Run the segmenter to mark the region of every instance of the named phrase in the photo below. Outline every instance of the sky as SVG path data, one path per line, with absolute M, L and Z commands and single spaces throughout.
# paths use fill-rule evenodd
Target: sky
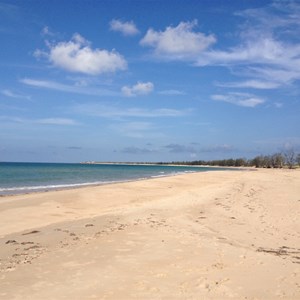
M 29 0 L 15 1 L 0 0 L 0 161 L 54 162 L 111 161 L 139 161 L 150 162 L 206 160 L 233 158 L 252 158 L 258 155 L 271 154 L 289 149 L 300 152 L 300 1 L 212 0 L 118 0 L 55 0 L 47 1 Z

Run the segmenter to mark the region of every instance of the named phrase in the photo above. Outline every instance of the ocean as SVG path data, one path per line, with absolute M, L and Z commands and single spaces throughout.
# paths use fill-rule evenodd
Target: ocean
M 5 195 L 22 194 L 37 191 L 42 191 L 72 188 L 83 186 L 98 185 L 118 182 L 122 182 L 173 175 L 190 172 L 200 172 L 224 169 L 224 168 L 195 167 L 183 166 L 147 165 L 113 164 L 77 164 L 55 163 L 0 163 L 0 195 Z

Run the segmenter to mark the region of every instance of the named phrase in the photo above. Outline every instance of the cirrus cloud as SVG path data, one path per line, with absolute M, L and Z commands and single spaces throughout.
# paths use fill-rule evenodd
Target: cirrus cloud
M 122 121 L 124 122 L 119 122 L 114 124 L 110 126 L 110 128 L 122 135 L 127 137 L 140 139 L 143 138 L 155 138 L 162 137 L 163 135 L 161 131 L 152 123 L 151 122 L 139 121 Z
M 249 107 L 253 108 L 257 106 L 258 105 L 262 104 L 266 101 L 264 99 L 254 95 L 246 93 L 229 93 L 225 95 L 215 94 L 217 95 L 212 95 L 211 98 L 216 101 L 221 101 L 225 102 L 244 107 Z
M 295 82 L 300 80 L 300 60 L 299 56 L 300 44 L 298 39 L 300 26 L 300 5 L 293 1 L 274 1 L 268 5 L 260 8 L 247 9 L 234 14 L 245 19 L 244 24 L 240 26 L 240 30 L 238 34 L 241 40 L 237 45 L 227 49 L 213 49 L 202 53 L 195 61 L 195 66 L 220 66 L 229 68 L 231 71 L 239 67 L 239 74 L 250 79 L 240 83 L 229 83 L 232 87 L 243 88 L 268 89 L 277 89 L 283 86 L 291 85 Z
M 90 116 L 107 118 L 111 119 L 134 118 L 161 118 L 172 117 L 170 118 L 183 117 L 189 115 L 192 111 L 192 109 L 186 109 L 182 110 L 170 108 L 149 109 L 133 107 L 129 108 L 120 107 L 114 106 L 110 106 L 102 104 L 96 103 L 87 103 L 85 104 L 79 104 L 73 107 L 72 112 L 76 113 Z
M 33 121 L 38 124 L 51 125 L 76 125 L 80 124 L 72 119 L 66 118 L 43 118 L 45 119 L 40 119 Z
M 60 118 L 54 117 L 50 118 L 34 119 L 29 119 L 17 117 L 14 117 L 0 116 L 0 121 L 2 121 L 12 123 L 29 124 L 49 125 L 69 126 L 80 125 L 80 123 L 73 119 L 67 118 Z
M 232 88 L 244 88 L 263 89 L 271 89 L 278 88 L 280 85 L 280 83 L 273 81 L 263 81 L 252 79 L 253 80 L 249 80 L 238 82 L 221 83 L 215 84 L 218 86 Z
M 29 100 L 30 98 L 30 96 L 25 95 L 18 93 L 16 93 L 8 89 L 5 89 L 0 91 L 2 95 L 3 94 L 5 96 L 12 98 L 16 98 L 25 99 Z
M 136 155 L 139 154 L 147 154 L 157 152 L 157 151 L 152 149 L 146 148 L 137 147 L 133 146 L 129 146 L 131 147 L 126 147 L 120 151 L 123 153 L 132 154 Z
M 48 89 L 53 90 L 60 91 L 68 93 L 72 93 L 79 94 L 97 96 L 114 96 L 119 95 L 119 93 L 105 89 L 92 87 L 87 87 L 79 85 L 73 85 L 65 84 L 53 81 L 36 79 L 28 78 L 24 78 L 19 81 L 22 83 L 32 87 Z
M 192 146 L 183 145 L 179 144 L 176 144 L 172 143 L 174 144 L 169 144 L 165 146 L 169 151 L 171 153 L 194 153 L 198 151 Z

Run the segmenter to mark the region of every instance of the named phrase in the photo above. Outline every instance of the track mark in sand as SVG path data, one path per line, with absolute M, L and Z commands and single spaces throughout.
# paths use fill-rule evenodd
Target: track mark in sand
M 34 244 L 34 242 L 29 241 L 27 242 L 22 242 L 21 245 L 23 245 Z
M 18 248 L 14 249 L 14 253 L 9 257 L 0 260 L 1 261 L 0 266 L 0 272 L 10 272 L 15 270 L 18 265 L 27 264 L 31 264 L 33 260 L 39 257 L 42 253 L 46 251 L 46 248 L 42 247 L 39 243 L 35 243 L 30 241 L 25 241 L 27 242 L 18 243 L 14 243 L 11 245 L 18 245 Z
M 260 247 L 256 250 L 259 252 L 262 252 L 278 256 L 283 258 L 284 259 L 288 258 L 292 259 L 292 262 L 295 263 L 300 264 L 300 249 L 287 247 L 288 246 L 283 246 L 277 249 Z
M 197 223 L 201 222 L 199 221 L 205 219 L 207 218 L 204 216 L 200 216 L 194 221 Z
M 107 235 L 116 232 L 125 230 L 126 228 L 130 226 L 130 224 L 124 223 L 119 223 L 115 221 L 109 221 L 110 225 L 106 225 L 102 230 L 95 232 L 94 237 L 94 238 L 98 238 L 102 236 L 103 235 Z
M 35 234 L 41 232 L 37 230 L 32 230 L 32 231 L 25 233 L 21 234 L 24 235 Z
M 31 264 L 32 260 L 39 257 L 46 249 L 39 244 L 32 241 L 26 241 L 18 242 L 14 239 L 10 239 L 5 242 L 6 247 L 18 246 L 13 249 L 10 248 L 9 252 L 11 253 L 1 259 L 0 260 L 0 272 L 7 272 L 14 271 L 18 265 L 25 264 Z M 41 232 L 37 230 L 33 230 L 28 232 L 23 233 L 22 236 L 26 236 L 28 235 L 40 233 Z
M 204 220 L 208 218 L 205 216 L 204 215 L 204 211 L 200 211 L 199 214 L 200 214 L 196 219 L 195 221 L 194 219 L 194 222 L 199 223 L 202 221 L 200 220 Z

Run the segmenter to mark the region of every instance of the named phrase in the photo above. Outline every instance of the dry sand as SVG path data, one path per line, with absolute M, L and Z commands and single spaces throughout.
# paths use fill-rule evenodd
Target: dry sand
M 218 171 L 192 174 L 104 186 L 0 198 L 0 299 L 199 299 L 273 299 L 277 298 L 300 299 L 300 170 L 255 170 L 249 171 Z

